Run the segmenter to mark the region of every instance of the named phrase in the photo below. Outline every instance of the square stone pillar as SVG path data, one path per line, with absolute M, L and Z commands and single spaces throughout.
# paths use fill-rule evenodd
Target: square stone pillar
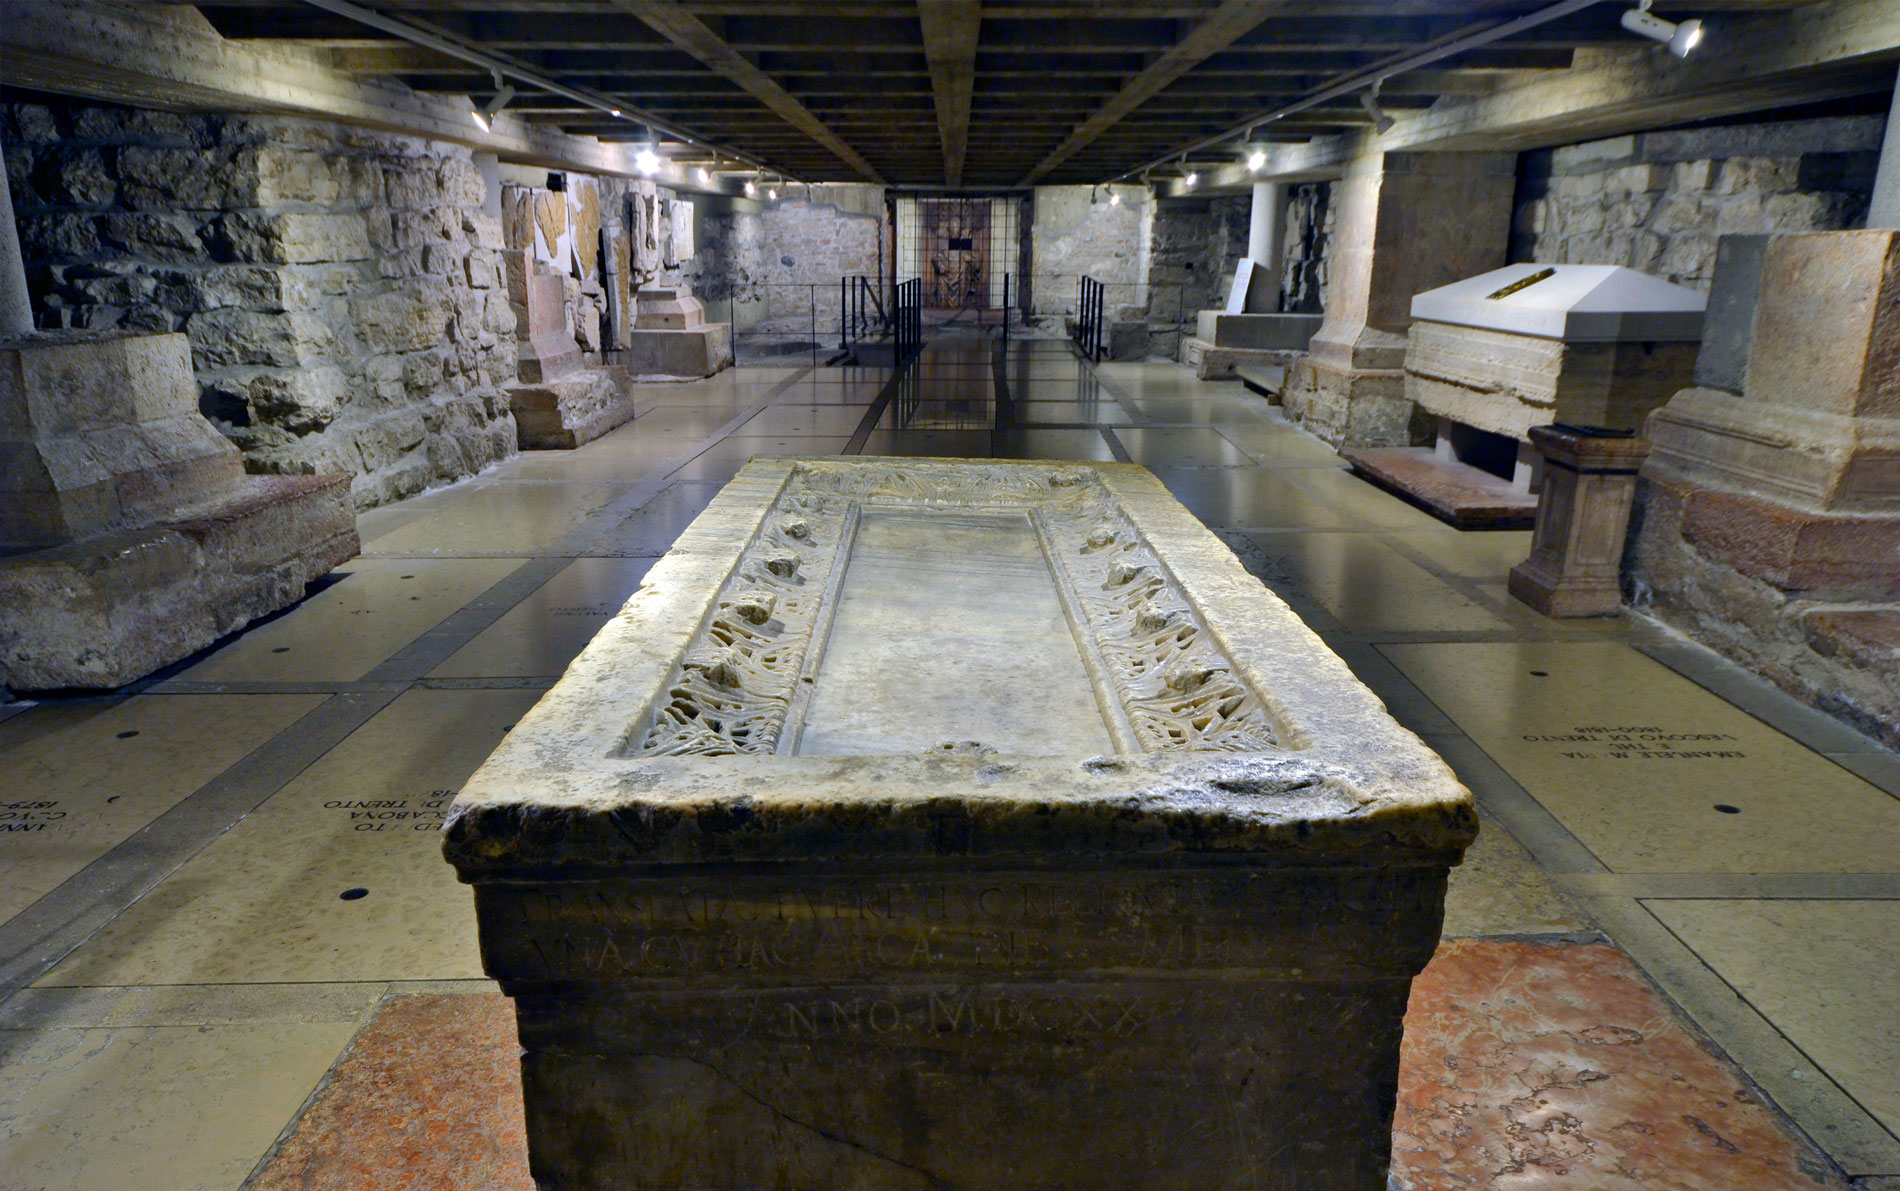
M 1506 153 L 1369 153 L 1354 161 L 1337 187 L 1332 275 L 1325 321 L 1289 377 L 1284 399 L 1287 410 L 1308 429 L 1337 446 L 1405 446 L 1414 443 L 1413 405 L 1405 398 L 1403 364 L 1413 295 L 1500 266 L 1505 262 L 1515 187 L 1515 155 Z
M 1891 605 L 1900 597 L 1900 230 L 1866 230 L 1784 235 L 1761 242 L 1758 265 L 1748 253 L 1728 253 L 1746 286 L 1758 268 L 1758 284 L 1740 392 L 1707 386 L 1732 380 L 1732 368 L 1697 370 L 1704 384 L 1678 392 L 1647 424 L 1653 450 L 1641 471 L 1629 572 L 1655 615 L 1809 700 L 1891 743 L 1900 742 L 1900 663 L 1889 643 L 1900 622 Z M 1718 269 L 1714 286 L 1719 292 L 1735 280 Z

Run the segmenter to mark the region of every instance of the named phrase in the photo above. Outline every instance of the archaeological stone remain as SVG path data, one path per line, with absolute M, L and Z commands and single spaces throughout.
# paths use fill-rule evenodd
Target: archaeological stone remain
M 1144 469 L 1132 466 L 868 458 L 754 459 L 686 532 L 623 609 L 459 793 L 445 833 L 446 853 L 475 893 L 484 967 L 516 1001 L 531 1167 L 543 1188 L 822 1187 L 1201 1188 L 1235 1183 L 1297 1191 L 1385 1191 L 1400 1030 L 1410 981 L 1436 947 L 1447 874 L 1477 829 L 1470 795 L 1334 656 Z

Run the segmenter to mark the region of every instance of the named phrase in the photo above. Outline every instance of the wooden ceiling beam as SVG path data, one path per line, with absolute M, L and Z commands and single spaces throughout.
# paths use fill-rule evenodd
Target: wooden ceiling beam
M 759 99 L 779 117 L 836 156 L 865 180 L 881 184 L 883 178 L 856 150 L 760 68 L 734 50 L 714 31 L 677 0 L 613 0 L 616 6 L 639 18 L 673 44 Z
M 976 59 L 981 19 L 981 0 L 918 0 L 917 11 L 921 26 L 925 54 L 930 70 L 934 103 L 942 147 L 945 185 L 960 186 L 970 125 Z

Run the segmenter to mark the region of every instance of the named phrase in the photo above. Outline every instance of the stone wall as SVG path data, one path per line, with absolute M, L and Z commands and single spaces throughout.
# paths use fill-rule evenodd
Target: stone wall
M 1335 213 L 1330 182 L 1315 182 L 1288 187 L 1281 292 L 1281 310 L 1290 313 L 1323 313 L 1331 276 L 1331 255 Z
M 1197 198 L 1173 198 L 1157 201 L 1152 230 L 1146 309 L 1156 351 L 1169 355 L 1182 333 L 1192 334 L 1200 310 L 1224 308 L 1238 261 L 1247 255 L 1251 207 L 1251 194 Z
M 486 186 L 468 150 L 456 146 L 291 118 L 160 113 L 113 107 L 0 105 L 0 129 L 37 319 L 40 326 L 183 331 L 190 339 L 202 410 L 240 447 L 253 473 L 350 473 L 358 507 L 380 504 L 471 474 L 515 451 L 516 430 L 502 386 L 514 373 L 513 317 L 498 281 L 499 222 L 485 212 Z
M 700 197 L 695 199 L 699 213 L 696 231 L 698 252 L 685 268 L 686 282 L 705 307 L 708 320 L 732 322 L 736 331 L 756 324 L 764 316 L 763 283 L 766 273 L 766 246 L 762 204 L 754 200 Z
M 1155 205 L 1144 186 L 1095 187 L 1083 186 L 1049 186 L 1035 188 L 1031 244 L 1031 297 L 1034 313 L 1042 315 L 1074 313 L 1081 275 L 1105 282 L 1107 304 L 1112 307 L 1144 303 Z M 1111 192 L 1121 195 L 1120 203 L 1110 203 Z
M 1859 226 L 1864 220 L 1885 124 L 1879 116 L 1852 116 L 1645 133 L 1522 154 L 1511 260 L 1550 263 L 1620 264 L 1707 292 L 1718 238 L 1722 234 L 1830 230 Z
M 762 305 L 762 318 L 783 322 L 791 331 L 802 318 L 809 327 L 816 302 L 817 329 L 821 342 L 836 332 L 840 305 L 839 288 L 841 277 L 862 275 L 881 278 L 885 242 L 884 215 L 826 202 L 792 197 L 766 203 L 760 215 L 760 258 L 753 289 Z

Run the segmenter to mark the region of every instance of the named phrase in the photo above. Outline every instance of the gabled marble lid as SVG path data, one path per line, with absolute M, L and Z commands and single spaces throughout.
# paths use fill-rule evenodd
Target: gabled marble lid
M 1412 318 L 1574 342 L 1700 340 L 1706 300 L 1701 293 L 1622 266 L 1518 263 L 1416 295 L 1411 302 Z

